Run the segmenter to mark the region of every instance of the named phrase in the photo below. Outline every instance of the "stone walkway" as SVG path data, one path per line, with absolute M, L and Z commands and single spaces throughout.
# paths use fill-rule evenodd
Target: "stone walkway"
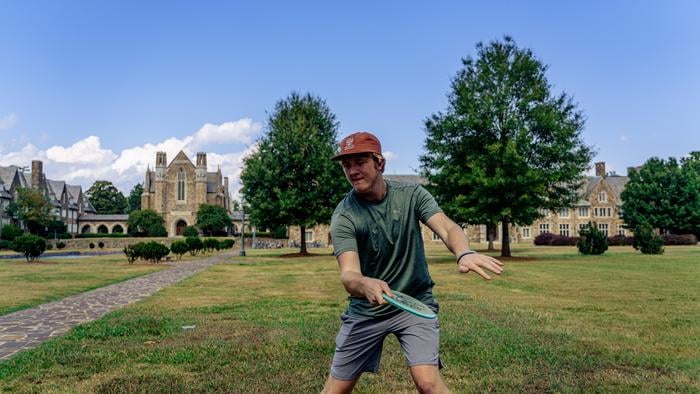
M 0 317 L 0 360 L 6 359 L 22 350 L 32 348 L 51 338 L 64 334 L 77 325 L 98 319 L 107 313 L 143 299 L 165 287 L 171 285 L 213 265 L 219 264 L 231 259 L 237 252 L 230 251 L 195 262 L 177 264 L 172 268 L 68 297 L 64 299 L 17 312 Z

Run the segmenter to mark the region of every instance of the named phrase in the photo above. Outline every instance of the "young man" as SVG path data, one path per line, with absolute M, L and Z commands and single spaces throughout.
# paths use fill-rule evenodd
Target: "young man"
M 418 390 L 425 393 L 440 393 L 449 392 L 440 376 L 439 339 L 439 324 L 437 319 L 424 319 L 396 309 L 383 299 L 383 293 L 392 296 L 392 289 L 405 293 L 425 302 L 437 313 L 438 305 L 432 294 L 433 282 L 428 271 L 419 221 L 428 226 L 457 257 L 457 269 L 463 273 L 474 271 L 486 279 L 491 279 L 485 269 L 499 275 L 502 271 L 502 264 L 493 258 L 475 253 L 468 248 L 468 242 L 462 229 L 443 213 L 431 195 L 419 185 L 384 180 L 383 175 L 385 164 L 379 140 L 371 133 L 357 132 L 341 140 L 338 154 L 331 159 L 340 161 L 344 172 L 353 189 L 338 205 L 332 217 L 331 228 L 334 250 L 339 265 L 341 281 L 350 296 L 350 305 L 341 317 L 342 325 L 336 339 L 336 348 L 329 376 L 324 387 L 324 393 L 350 393 L 363 372 L 377 372 L 384 338 L 389 334 L 396 335 L 407 359 L 411 375 Z

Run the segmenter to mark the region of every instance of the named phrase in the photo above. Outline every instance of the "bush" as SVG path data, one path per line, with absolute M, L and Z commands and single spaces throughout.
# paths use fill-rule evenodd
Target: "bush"
M 139 257 L 136 251 L 135 245 L 128 245 L 123 248 L 123 251 L 126 256 L 129 263 L 130 264 L 131 264 Z
M 1 240 L 0 241 L 0 250 L 8 250 L 12 248 L 12 241 L 4 240 L 5 239 Z
M 164 245 L 154 241 L 146 242 L 142 251 L 143 254 L 141 258 L 157 263 L 170 253 L 170 249 Z
M 535 237 L 534 242 L 535 245 L 540 246 L 548 245 L 549 246 L 572 246 L 576 245 L 578 241 L 578 237 L 572 237 L 560 235 L 549 233 L 542 233 Z
M 188 246 L 188 250 L 191 255 L 194 256 L 200 251 L 204 249 L 204 245 L 202 241 L 199 237 L 187 237 L 185 240 Z
M 148 229 L 148 236 L 153 237 L 167 237 L 167 231 L 163 225 L 161 224 L 152 224 Z
M 231 239 L 223 239 L 225 240 L 221 241 L 222 248 L 226 249 L 230 249 L 234 246 L 235 242 L 235 240 Z
M 553 239 L 554 235 L 555 234 L 549 233 L 540 233 L 542 234 L 537 235 L 534 240 L 534 245 L 540 246 L 551 245 L 551 240 Z
M 186 226 L 183 232 L 183 236 L 186 237 L 198 237 L 199 235 L 199 233 L 196 227 L 192 226 Z
M 15 238 L 24 234 L 24 231 L 18 227 L 12 224 L 5 224 L 2 228 L 1 234 L 0 235 L 0 239 L 8 241 L 13 241 Z
M 633 244 L 634 237 L 621 235 L 615 235 L 617 236 L 608 237 L 608 245 L 611 246 L 628 246 Z
M 698 241 L 697 242 L 697 237 L 693 234 L 666 234 L 661 236 L 663 241 L 663 245 L 696 245 Z
M 103 241 L 99 241 L 98 244 L 97 244 L 100 249 L 104 248 L 105 245 Z
M 586 255 L 599 255 L 604 253 L 608 249 L 607 236 L 597 228 L 596 223 L 589 222 L 588 227 L 584 227 L 579 231 L 580 237 L 577 246 L 580 253 Z
M 22 235 L 15 238 L 12 245 L 12 249 L 17 252 L 25 255 L 27 261 L 33 261 L 43 253 L 46 249 L 47 245 L 45 239 L 35 235 L 27 234 L 29 235 Z
M 634 230 L 634 241 L 633 246 L 636 250 L 640 250 L 644 254 L 664 254 L 663 240 L 654 230 L 650 224 L 640 224 Z
M 95 244 L 92 242 L 89 243 L 89 248 L 92 249 L 96 248 L 95 247 Z
M 66 247 L 66 243 L 62 241 L 58 241 L 56 244 L 57 249 L 62 249 Z
M 182 240 L 177 240 L 179 241 L 174 241 L 171 245 L 170 250 L 171 248 L 172 253 L 176 255 L 179 260 L 183 255 L 189 251 L 189 248 L 188 243 Z
M 48 243 L 46 245 L 46 250 L 52 250 L 54 246 L 52 245 L 54 244 Z
M 217 239 L 213 238 L 207 238 L 203 240 L 203 245 L 207 252 L 211 252 L 218 248 L 219 241 Z

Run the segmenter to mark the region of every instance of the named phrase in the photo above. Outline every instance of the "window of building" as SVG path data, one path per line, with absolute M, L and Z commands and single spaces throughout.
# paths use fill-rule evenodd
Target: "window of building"
M 608 224 L 598 224 L 598 229 L 606 236 L 608 236 L 609 232 L 608 233 L 608 228 L 609 228 Z
M 602 191 L 598 193 L 598 201 L 601 202 L 606 202 L 608 201 L 608 197 L 606 192 L 604 191 Z
M 580 232 L 580 231 L 588 228 L 589 227 L 588 223 L 580 223 L 579 226 L 579 234 Z
M 625 229 L 620 226 L 618 229 L 618 231 L 617 235 L 621 236 L 625 236 L 626 235 L 625 233 Z
M 186 179 L 184 170 L 181 167 L 178 173 L 177 192 L 177 200 L 180 201 L 185 201 L 185 186 L 186 188 L 185 181 Z
M 545 217 L 549 217 L 550 215 L 550 211 L 547 209 L 541 208 L 537 211 L 539 212 L 541 216 Z
M 564 218 L 569 218 L 569 210 L 568 208 L 564 208 L 559 211 L 559 217 Z
M 540 234 L 547 233 L 549 233 L 549 224 L 545 223 L 543 223 L 539 225 L 539 230 Z
M 305 233 L 305 240 L 307 243 L 310 242 L 314 242 L 314 234 L 313 230 L 306 230 Z
M 578 216 L 581 217 L 589 217 L 589 208 L 587 207 L 579 207 L 578 212 Z
M 522 238 L 527 239 L 528 239 L 531 237 L 530 232 L 530 227 L 524 227 L 520 230 L 522 230 Z
M 559 234 L 562 236 L 568 236 L 570 235 L 569 228 L 569 224 L 560 224 L 559 227 Z

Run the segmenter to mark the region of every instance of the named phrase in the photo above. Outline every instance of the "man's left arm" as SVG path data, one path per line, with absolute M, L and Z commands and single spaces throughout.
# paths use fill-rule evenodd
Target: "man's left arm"
M 503 270 L 503 264 L 495 258 L 470 251 L 467 238 L 461 227 L 451 220 L 443 212 L 438 212 L 430 217 L 425 223 L 432 231 L 438 235 L 447 247 L 458 259 L 457 263 L 459 271 L 463 273 L 474 271 L 487 280 L 491 278 L 485 270 L 500 275 Z

